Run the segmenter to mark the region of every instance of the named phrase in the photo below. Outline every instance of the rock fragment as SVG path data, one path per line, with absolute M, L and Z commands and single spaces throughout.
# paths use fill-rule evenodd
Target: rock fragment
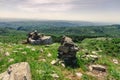
M 0 74 L 0 80 L 31 80 L 31 76 L 30 67 L 28 63 L 26 62 L 20 62 L 22 63 L 18 63 L 11 65 L 10 66 L 7 71 L 3 72 L 5 73 Z

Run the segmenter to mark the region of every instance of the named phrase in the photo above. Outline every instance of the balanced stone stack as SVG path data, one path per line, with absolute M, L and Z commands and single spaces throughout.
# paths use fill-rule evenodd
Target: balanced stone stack
M 76 56 L 76 52 L 79 50 L 78 46 L 76 46 L 74 42 L 73 42 L 71 38 L 64 36 L 61 41 L 61 44 L 58 49 L 58 58 L 64 61 L 65 65 L 75 65 L 77 60 Z

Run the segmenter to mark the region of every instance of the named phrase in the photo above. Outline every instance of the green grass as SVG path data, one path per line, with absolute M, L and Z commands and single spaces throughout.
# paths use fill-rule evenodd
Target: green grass
M 8 43 L 0 43 L 0 73 L 1 73 L 7 70 L 8 67 L 12 64 L 20 62 L 28 62 L 30 65 L 32 76 L 32 80 L 54 80 L 54 78 L 50 75 L 56 73 L 59 77 L 57 80 L 69 80 L 70 77 L 75 76 L 73 79 L 78 79 L 75 75 L 76 72 L 80 72 L 83 73 L 82 79 L 80 80 L 96 80 L 96 78 L 92 76 L 86 74 L 86 73 L 88 70 L 88 65 L 91 64 L 92 64 L 90 59 L 86 60 L 87 59 L 82 59 L 81 56 L 85 54 L 85 52 L 81 50 L 77 53 L 77 55 L 78 63 L 80 67 L 76 68 L 73 68 L 69 67 L 65 68 L 60 65 L 52 65 L 50 62 L 53 60 L 57 59 L 57 50 L 60 44 L 56 43 L 53 44 L 48 46 L 42 45 L 28 45 Z M 116 80 L 119 80 L 120 78 L 120 72 L 119 64 L 114 64 L 112 61 L 114 58 L 119 60 L 120 62 L 120 58 L 117 56 L 106 54 L 104 52 L 103 46 L 100 45 L 102 45 L 106 42 L 104 41 L 93 39 L 87 39 L 81 42 L 82 43 L 77 43 L 79 46 L 80 47 L 87 50 L 86 52 L 90 52 L 88 53 L 92 54 L 92 51 L 98 51 L 97 54 L 101 56 L 98 61 L 97 61 L 93 64 L 99 64 L 103 65 L 107 67 L 107 74 L 108 72 L 106 79 L 110 79 L 112 78 Z M 4 52 L 5 53 L 8 52 L 10 53 L 10 56 L 4 56 Z M 12 62 L 8 62 L 12 57 L 15 60 Z M 48 54 L 51 54 L 50 58 L 49 56 L 48 58 Z M 111 41 L 110 44 L 108 46 L 113 43 Z M 99 52 L 99 50 L 102 50 L 102 52 Z M 119 41 L 115 42 L 118 43 Z M 113 52 L 109 53 L 112 54 L 112 53 Z M 107 50 L 106 46 L 105 47 Z M 114 45 L 116 45 L 115 43 Z M 95 46 L 92 46 L 93 45 Z M 44 51 L 41 51 L 42 50 Z

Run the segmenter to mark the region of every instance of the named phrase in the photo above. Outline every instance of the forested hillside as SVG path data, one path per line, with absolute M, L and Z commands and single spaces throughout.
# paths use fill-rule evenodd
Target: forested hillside
M 5 72 L 10 65 L 13 64 L 23 62 L 27 62 L 30 66 L 32 78 L 32 80 L 119 80 L 120 78 L 120 29 L 120 25 L 108 25 L 102 26 L 98 25 L 88 26 L 81 26 L 77 24 L 73 24 L 64 22 L 58 23 L 60 22 L 51 22 L 46 23 L 32 22 L 4 22 L 0 22 L 0 79 L 1 77 L 1 73 Z M 75 43 L 75 45 L 79 47 L 79 50 L 76 55 L 77 59 L 77 67 L 74 67 L 66 66 L 60 62 L 54 65 L 53 62 L 57 60 L 58 60 L 58 47 L 59 49 L 61 39 L 63 35 L 66 35 L 72 38 Z M 22 41 L 27 39 L 28 33 L 34 31 L 32 30 L 36 30 L 40 33 L 51 36 L 53 40 L 53 44 L 49 45 L 38 45 L 26 44 L 22 44 Z M 91 68 L 92 67 L 96 66 L 93 69 L 92 71 Z
M 80 24 L 80 22 L 78 25 L 77 21 L 75 24 L 75 22 L 73 23 L 68 21 L 64 22 L 66 21 L 20 21 L 22 22 L 18 21 L 19 22 L 15 21 L 17 22 L 0 22 L 0 28 L 2 28 L 4 29 L 1 31 L 0 30 L 1 34 L 3 30 L 3 33 L 4 31 L 5 33 L 7 28 L 7 30 L 9 29 L 13 29 L 19 31 L 25 31 L 30 32 L 36 29 L 37 30 L 42 33 L 48 34 L 50 35 L 54 34 L 54 35 L 56 34 L 57 36 L 65 34 L 63 35 L 70 35 L 85 36 L 99 36 L 114 37 L 120 37 L 120 25 L 104 25 L 106 26 L 101 25 L 101 26 L 99 25 L 83 26 L 83 24 L 88 24 L 86 23 L 88 22 L 84 23 L 86 22 Z
M 57 42 L 61 41 L 60 40 L 60 37 L 64 35 L 71 36 L 74 41 L 79 42 L 84 39 L 87 38 L 105 37 L 109 37 L 118 38 L 120 37 L 120 25 L 109 25 L 101 26 L 103 25 L 99 26 L 98 25 L 90 26 L 81 26 L 79 22 L 79 25 L 78 22 L 74 23 L 62 21 L 31 21 L 33 22 L 27 21 L 21 21 L 11 22 L 7 21 L 9 22 L 0 22 L 0 35 L 4 35 L 4 37 L 0 40 L 8 41 L 9 39 L 8 40 L 4 40 L 4 38 L 6 39 L 6 37 L 9 38 L 9 36 L 13 36 L 13 38 L 16 38 L 15 36 L 18 35 L 19 39 L 18 37 L 17 39 L 22 40 L 20 39 L 25 39 L 25 38 L 27 34 L 28 33 L 34 30 L 36 30 L 41 33 L 45 34 L 50 35 L 52 36 L 54 41 Z M 85 23 L 84 21 L 84 24 L 87 24 L 87 22 Z M 20 37 L 19 35 L 20 33 L 21 35 Z M 17 41 L 19 40 L 15 40 Z

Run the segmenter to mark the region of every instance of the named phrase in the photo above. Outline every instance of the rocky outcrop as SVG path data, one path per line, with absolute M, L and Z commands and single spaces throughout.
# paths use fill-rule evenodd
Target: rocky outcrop
M 31 77 L 30 67 L 28 63 L 26 62 L 20 62 L 22 63 L 18 63 L 11 65 L 10 66 L 7 71 L 3 72 L 5 73 L 0 74 L 0 80 L 32 80 Z
M 52 37 L 50 36 L 44 36 L 39 40 L 43 41 L 40 43 L 45 44 L 51 44 L 52 42 Z
M 29 43 L 32 44 L 36 45 L 43 44 L 51 44 L 52 43 L 52 39 L 51 36 L 45 36 L 37 40 L 32 40 L 34 39 L 29 38 Z
M 40 34 L 36 31 L 35 31 L 33 32 L 32 32 L 28 34 L 27 43 L 34 44 L 34 45 L 45 44 L 51 44 L 52 42 L 52 37 L 50 36 L 46 36 L 42 34 Z M 24 41 L 24 43 L 25 43 L 25 42 Z

